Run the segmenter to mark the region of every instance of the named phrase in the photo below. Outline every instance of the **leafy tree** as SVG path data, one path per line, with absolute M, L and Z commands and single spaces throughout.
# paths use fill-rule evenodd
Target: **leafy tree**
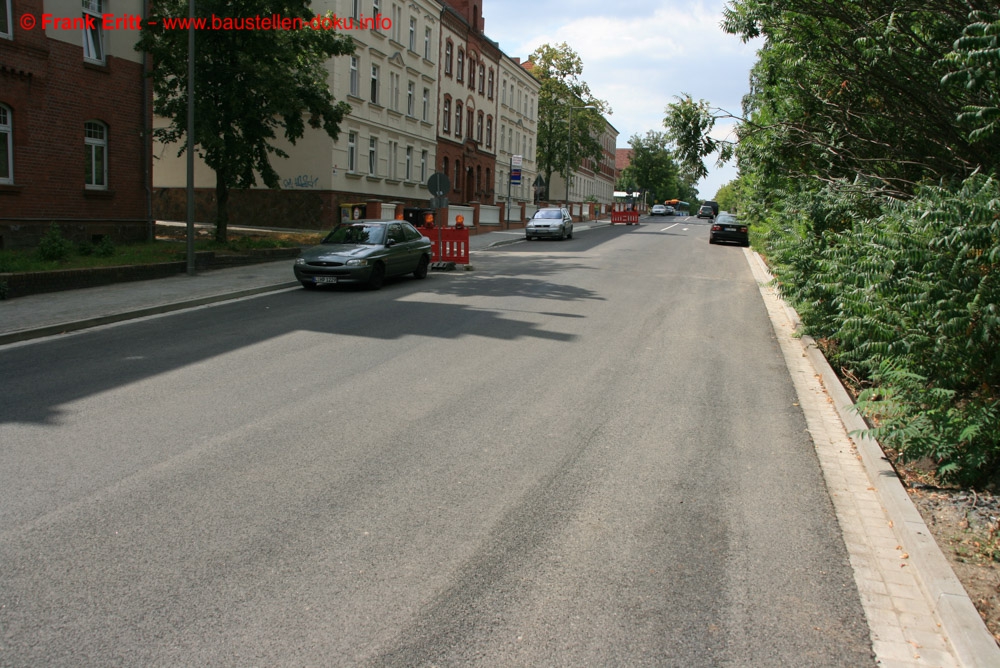
M 714 200 L 718 203 L 721 210 L 733 212 L 738 210 L 739 206 L 739 179 L 728 182 L 720 187 L 715 194 Z
M 707 176 L 708 170 L 704 163 L 704 158 L 719 151 L 718 165 L 720 165 L 731 159 L 733 150 L 732 142 L 716 140 L 709 135 L 714 128 L 716 120 L 722 116 L 719 111 L 711 108 L 708 102 L 702 100 L 695 102 L 688 93 L 675 97 L 676 102 L 667 105 L 664 125 L 667 129 L 666 138 L 676 146 L 675 153 L 682 167 L 692 175 L 696 181 Z
M 746 40 L 761 36 L 766 39 L 751 75 L 751 92 L 744 102 L 745 123 L 740 132 L 740 155 L 758 168 L 826 182 L 852 184 L 873 193 L 908 198 L 923 180 L 962 178 L 979 168 L 996 169 L 999 140 L 973 142 L 956 119 L 964 107 L 985 101 L 983 93 L 963 85 L 959 79 L 945 77 L 955 65 L 946 58 L 968 23 L 968 11 L 996 5 L 982 0 L 933 0 L 905 6 L 891 0 L 866 2 L 830 3 L 823 0 L 733 0 L 724 11 L 723 29 Z
M 632 155 L 628 171 L 639 191 L 648 193 L 650 201 L 659 202 L 666 199 L 678 198 L 680 189 L 679 184 L 679 171 L 667 146 L 667 138 L 664 133 L 649 130 L 644 137 L 636 134 L 630 138 L 629 143 L 632 149 Z
M 549 186 L 553 172 L 558 172 L 568 179 L 567 162 L 571 171 L 576 171 L 584 159 L 598 161 L 604 156 L 600 138 L 605 128 L 604 115 L 612 113 L 608 103 L 593 96 L 587 84 L 581 79 L 583 64 L 578 54 L 566 44 L 553 45 L 546 44 L 538 47 L 531 57 L 531 73 L 540 83 L 538 110 L 536 157 L 539 171 Z M 597 109 L 580 109 L 591 105 Z
M 278 129 L 291 144 L 303 136 L 306 122 L 313 128 L 321 128 L 335 140 L 341 123 L 351 107 L 345 102 L 335 103 L 327 83 L 326 61 L 333 56 L 352 53 L 354 48 L 351 38 L 329 30 L 314 30 L 307 26 L 314 16 L 307 0 L 199 0 L 195 8 L 200 16 L 250 17 L 279 15 L 291 19 L 301 19 L 307 28 L 286 30 L 198 30 L 195 41 L 195 143 L 199 154 L 216 175 L 216 240 L 224 243 L 227 239 L 229 189 L 254 187 L 258 176 L 267 187 L 278 188 L 278 176 L 270 162 L 270 156 L 287 157 L 287 153 L 272 145 Z M 187 31 L 163 29 L 164 17 L 188 16 L 187 0 L 163 0 L 155 4 L 149 18 L 157 25 L 143 29 L 136 49 L 151 54 L 153 63 L 154 112 L 170 121 L 168 126 L 154 130 L 154 136 L 165 143 L 179 142 L 187 133 Z
M 963 36 L 956 41 L 954 51 L 946 56 L 946 61 L 958 69 L 943 78 L 945 82 L 952 80 L 963 83 L 968 90 L 980 94 L 980 99 L 971 101 L 963 107 L 959 120 L 974 125 L 969 137 L 974 142 L 989 139 L 1000 132 L 1000 56 L 1000 9 L 994 19 L 989 12 L 977 11 L 971 13 L 970 18 L 973 22 L 964 29 Z

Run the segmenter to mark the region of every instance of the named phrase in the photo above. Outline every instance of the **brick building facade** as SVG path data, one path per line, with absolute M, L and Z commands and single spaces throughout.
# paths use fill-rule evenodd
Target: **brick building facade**
M 101 0 L 71 2 L 34 0 L 0 0 L 7 21 L 0 21 L 0 248 L 34 246 L 52 223 L 58 223 L 65 236 L 80 241 L 92 241 L 107 234 L 117 241 L 145 240 L 151 232 L 148 203 L 151 163 L 146 142 L 151 93 L 143 77 L 142 56 L 133 49 L 138 33 L 133 30 L 102 30 L 98 19 L 96 29 L 79 29 L 79 19 L 108 13 Z M 115 15 L 143 13 L 140 0 L 123 0 L 114 6 Z M 43 28 L 43 14 L 78 21 L 77 29 L 56 29 L 49 20 Z
M 465 0 L 446 0 L 441 16 L 441 53 L 438 79 L 440 86 L 437 156 L 437 170 L 447 175 L 451 183 L 451 191 L 448 196 L 451 203 L 467 203 L 476 202 L 492 204 L 496 198 L 496 138 L 498 123 L 499 76 L 501 52 L 498 45 L 483 34 L 484 23 L 478 3 Z

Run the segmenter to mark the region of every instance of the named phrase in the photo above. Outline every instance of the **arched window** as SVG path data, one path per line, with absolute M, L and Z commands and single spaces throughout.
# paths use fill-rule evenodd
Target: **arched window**
M 450 39 L 446 42 L 445 57 L 445 64 L 444 62 L 445 73 L 448 77 L 452 75 L 452 64 L 453 48 L 453 44 Z
M 458 81 L 463 81 L 464 73 L 465 59 L 465 55 L 463 50 L 459 47 L 457 56 L 456 79 Z
M 98 121 L 87 121 L 85 125 L 85 164 L 86 170 L 85 187 L 89 189 L 107 189 L 108 177 L 107 168 L 108 146 L 108 133 L 106 125 Z

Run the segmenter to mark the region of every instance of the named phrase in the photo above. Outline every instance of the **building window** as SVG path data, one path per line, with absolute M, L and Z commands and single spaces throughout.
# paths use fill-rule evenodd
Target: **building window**
M 360 15 L 360 8 L 361 0 L 352 0 L 351 15 L 355 20 L 358 20 Z
M 424 58 L 429 61 L 431 58 L 431 42 L 432 32 L 430 27 L 425 27 L 424 38 Z
M 463 106 L 461 102 L 456 102 L 455 127 L 455 137 L 461 137 L 462 135 Z
M 426 182 L 427 178 L 426 171 L 427 167 L 428 151 L 426 150 L 422 150 L 420 160 L 420 182 Z
M 473 131 L 474 111 L 470 108 L 467 112 L 467 122 L 466 127 L 467 137 L 471 139 L 473 135 Z
M 500 151 L 506 151 L 506 126 L 502 125 L 500 135 Z
M 450 132 L 451 104 L 451 99 L 446 97 L 443 103 L 442 126 L 442 130 L 445 134 Z
M 407 115 L 413 118 L 415 110 L 415 86 L 414 82 L 410 81 L 407 87 Z
M 391 32 L 391 39 L 396 42 L 401 44 L 402 13 L 402 9 L 394 3 L 391 7 L 391 17 L 392 21 Z
M 468 82 L 470 90 L 474 90 L 476 81 L 476 64 L 475 60 L 470 57 L 469 66 L 469 82 Z
M 494 96 L 494 72 L 492 68 L 489 70 L 488 85 L 488 91 L 487 93 L 488 99 L 492 100 Z
M 387 172 L 387 176 L 392 179 L 398 179 L 398 142 L 389 141 L 388 167 Z
M 6 105 L 0 105 L 0 183 L 5 184 L 13 184 L 13 145 L 12 122 L 12 112 Z M 1 5 L 4 0 L 0 0 Z
M 86 169 L 85 186 L 90 189 L 107 189 L 107 152 L 108 146 L 106 126 L 99 122 L 91 121 L 85 123 L 85 165 Z
M 411 180 L 412 176 L 412 162 L 413 148 L 408 146 L 405 153 L 405 170 L 404 177 L 407 181 Z
M 445 52 L 445 61 L 444 65 L 445 73 L 448 77 L 452 75 L 452 65 L 453 45 L 450 40 L 446 43 Z
M 375 65 L 372 65 L 371 70 L 370 95 L 370 102 L 374 104 L 379 104 L 379 67 Z
M 354 132 L 349 132 L 348 137 L 348 172 L 355 172 L 357 167 L 356 155 L 357 147 L 357 134 Z
M 396 111 L 400 110 L 399 100 L 400 84 L 400 77 L 398 73 L 390 72 L 390 108 Z
M 484 115 L 482 111 L 480 111 L 477 116 L 476 127 L 476 140 L 481 143 L 483 141 L 484 119 Z
M 460 82 L 463 81 L 464 73 L 464 63 L 465 65 L 464 51 L 460 48 L 457 55 L 456 72 L 456 80 Z
M 507 85 L 507 81 L 505 80 L 503 81 L 502 94 L 502 103 L 505 104 L 507 103 L 506 95 Z
M 379 16 L 380 12 L 380 0 L 373 0 L 372 5 L 372 18 L 374 19 Z M 377 30 L 377 25 L 378 21 L 373 21 L 376 25 L 375 29 Z
M 478 91 L 480 95 L 485 94 L 485 69 L 484 65 L 480 64 L 479 67 L 479 86 Z
M 0 37 L 11 39 L 13 38 L 13 32 L 11 19 L 12 13 L 10 0 L 0 0 Z
M 461 187 L 461 164 L 459 160 L 456 160 L 454 167 L 454 191 L 460 191 Z
M 493 119 L 490 115 L 486 120 L 486 136 L 485 140 L 487 148 L 493 147 L 492 146 Z
M 445 174 L 447 176 L 448 173 L 449 161 L 447 157 L 443 157 L 442 160 L 442 164 L 441 173 Z
M 424 88 L 422 98 L 422 119 L 424 122 L 428 121 L 429 115 L 429 101 L 430 91 L 428 88 Z
M 358 60 L 357 56 L 350 56 L 350 94 L 356 97 L 359 95 L 359 83 Z
M 409 50 L 414 53 L 416 49 L 416 38 L 417 22 L 415 18 L 411 17 L 409 20 Z
M 369 174 L 373 175 L 377 175 L 377 154 L 378 138 L 373 136 L 369 140 L 368 169 Z
M 103 40 L 102 16 L 103 10 L 103 0 L 83 0 L 83 17 L 86 22 L 89 17 L 88 27 L 83 30 L 83 39 L 84 59 L 104 64 L 105 56 Z

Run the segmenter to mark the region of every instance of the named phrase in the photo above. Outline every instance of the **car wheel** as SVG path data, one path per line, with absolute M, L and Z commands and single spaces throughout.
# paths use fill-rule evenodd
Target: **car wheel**
M 569 229 L 568 238 L 571 239 L 573 238 L 573 226 L 571 225 Z
M 561 240 L 565 240 L 566 238 L 566 230 L 565 226 L 563 226 L 560 231 L 560 235 L 559 239 Z
M 710 236 L 709 243 L 711 244 L 715 244 L 716 242 L 714 238 Z
M 385 266 L 380 263 L 376 263 L 372 268 L 372 270 L 368 280 L 367 287 L 371 290 L 377 290 L 381 288 L 385 277 Z
M 300 281 L 300 282 L 305 290 L 314 290 L 318 288 L 318 286 L 316 283 L 309 281 L 304 281 Z
M 424 279 L 428 275 L 429 263 L 429 258 L 425 255 L 420 258 L 417 269 L 413 273 L 414 277 L 418 279 Z

